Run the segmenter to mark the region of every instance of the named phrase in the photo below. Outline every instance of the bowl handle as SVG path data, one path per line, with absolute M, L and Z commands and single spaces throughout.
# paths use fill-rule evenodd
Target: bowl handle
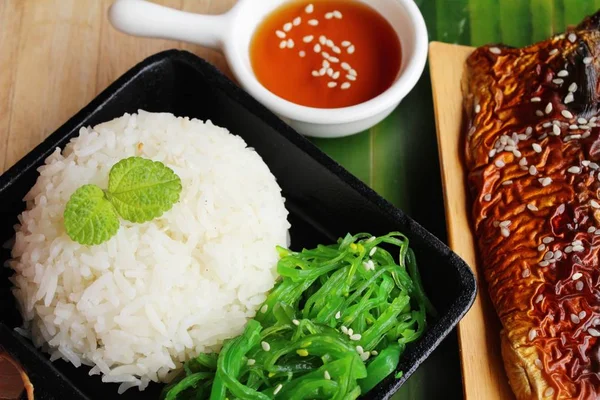
M 204 15 L 186 12 L 163 6 L 143 0 L 116 0 L 108 12 L 108 17 L 112 25 L 119 31 L 133 35 L 138 36 L 177 40 L 189 42 L 215 49 L 221 49 L 223 44 L 223 38 L 228 28 L 228 14 L 216 15 Z

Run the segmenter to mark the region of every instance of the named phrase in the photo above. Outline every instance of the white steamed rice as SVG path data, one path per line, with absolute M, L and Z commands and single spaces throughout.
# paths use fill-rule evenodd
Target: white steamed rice
M 136 386 L 143 390 L 150 381 L 170 381 L 186 360 L 202 352 L 218 351 L 223 341 L 240 333 L 248 319 L 252 318 L 275 282 L 277 256 L 275 245 L 287 245 L 287 213 L 279 186 L 260 156 L 240 138 L 208 122 L 140 111 L 91 128 L 82 128 L 79 135 L 61 152 L 58 148 L 39 169 L 40 177 L 26 197 L 27 209 L 19 218 L 10 266 L 14 269 L 14 292 L 35 344 L 50 352 L 53 360 L 61 358 L 77 366 L 91 365 L 90 374 L 101 374 L 104 382 L 121 382 L 120 392 Z M 110 167 L 131 155 L 161 161 L 181 177 L 183 188 L 179 202 L 159 219 L 138 225 L 122 220 L 118 234 L 100 246 L 83 246 L 67 237 L 63 224 L 63 210 L 70 196 L 79 186 L 90 183 L 106 189 Z

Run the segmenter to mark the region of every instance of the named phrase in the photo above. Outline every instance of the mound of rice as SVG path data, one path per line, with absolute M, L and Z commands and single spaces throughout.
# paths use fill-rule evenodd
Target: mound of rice
M 26 197 L 27 209 L 20 217 L 10 264 L 16 272 L 13 278 L 14 292 L 34 343 L 50 353 L 53 360 L 61 358 L 77 366 L 91 365 L 90 374 L 101 374 L 104 382 L 122 382 L 119 392 L 136 386 L 143 390 L 150 381 L 170 381 L 186 360 L 202 352 L 218 351 L 223 341 L 241 333 L 246 322 L 253 317 L 276 280 L 277 245 L 286 246 L 289 225 L 280 188 L 261 157 L 240 138 L 209 122 L 140 111 L 88 129 L 82 128 L 79 136 L 71 141 L 61 153 L 58 148 L 39 169 L 40 177 Z M 181 179 L 183 188 L 179 202 L 168 212 L 152 222 L 137 224 L 122 220 L 118 235 L 98 246 L 83 246 L 68 238 L 63 225 L 63 210 L 70 196 L 79 186 L 90 183 L 106 189 L 110 167 L 131 155 L 159 161 L 173 169 Z

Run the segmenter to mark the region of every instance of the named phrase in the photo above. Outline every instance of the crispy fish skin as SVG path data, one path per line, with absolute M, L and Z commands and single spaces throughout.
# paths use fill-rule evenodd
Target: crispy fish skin
M 466 120 L 465 133 L 467 180 L 472 200 L 472 220 L 489 294 L 502 324 L 501 348 L 508 379 L 518 399 L 600 399 L 600 120 L 598 116 L 600 53 L 600 13 L 585 19 L 578 27 L 540 43 L 520 49 L 498 45 L 480 47 L 468 58 L 462 82 Z

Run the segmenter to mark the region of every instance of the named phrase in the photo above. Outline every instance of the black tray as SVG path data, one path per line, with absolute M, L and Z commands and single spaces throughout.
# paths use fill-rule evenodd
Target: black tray
M 401 211 L 391 205 L 266 109 L 209 64 L 190 53 L 172 50 L 160 53 L 145 60 L 130 70 L 20 161 L 0 177 L 0 244 L 10 239 L 19 213 L 25 209 L 22 199 L 37 179 L 37 169 L 56 147 L 63 147 L 84 126 L 91 126 L 141 109 L 152 112 L 168 112 L 178 115 L 210 120 L 240 136 L 263 157 L 282 188 L 290 214 L 292 249 L 299 249 L 333 241 L 347 233 L 368 232 L 377 235 L 399 230 L 407 235 L 416 254 L 425 288 L 439 314 L 430 324 L 422 339 L 408 348 L 398 367 L 405 373 L 399 380 L 391 376 L 365 396 L 370 399 L 386 399 L 392 396 L 457 324 L 471 306 L 476 294 L 475 279 L 469 267 L 445 245 Z M 88 377 L 88 367 L 75 368 L 61 361 L 50 363 L 45 355 L 33 348 L 30 342 L 9 329 L 21 323 L 10 290 L 10 270 L 4 267 L 0 272 L 0 344 L 20 362 L 30 374 L 38 399 L 104 399 L 117 397 L 117 384 L 103 384 L 98 376 Z M 162 386 L 155 384 L 142 393 L 132 388 L 119 398 L 125 399 L 155 399 Z M 0 263 L 9 259 L 9 251 L 4 249 L 0 254 Z

